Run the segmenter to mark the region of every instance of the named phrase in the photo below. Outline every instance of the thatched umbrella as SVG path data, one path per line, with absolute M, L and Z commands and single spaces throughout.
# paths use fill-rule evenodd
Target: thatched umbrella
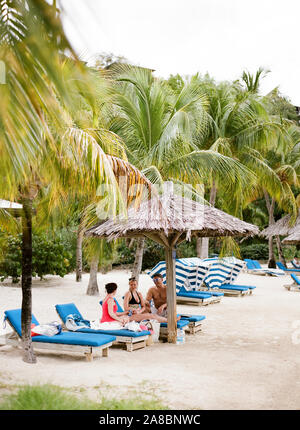
M 287 236 L 291 234 L 293 234 L 297 232 L 300 232 L 300 212 L 299 210 L 298 216 L 295 222 L 293 224 L 291 221 L 291 215 L 287 215 L 283 217 L 279 220 L 272 224 L 268 227 L 266 229 L 262 230 L 260 234 L 269 238 L 269 237 L 274 236 Z
M 86 235 L 100 237 L 112 240 L 122 237 L 129 237 L 133 238 L 142 237 L 149 238 L 164 246 L 165 250 L 167 290 L 168 328 L 168 342 L 176 343 L 177 332 L 176 315 L 176 290 L 175 273 L 176 245 L 185 240 L 190 240 L 191 236 L 219 236 L 255 235 L 259 233 L 258 227 L 250 224 L 210 206 L 199 203 L 173 193 L 173 182 L 166 182 L 163 195 L 158 198 L 154 197 L 142 203 L 136 211 L 133 207 L 128 209 L 126 218 L 121 216 L 98 224 L 87 230 Z
M 286 244 L 290 244 L 299 245 L 300 241 L 300 229 L 297 231 L 296 231 L 285 238 L 282 243 Z

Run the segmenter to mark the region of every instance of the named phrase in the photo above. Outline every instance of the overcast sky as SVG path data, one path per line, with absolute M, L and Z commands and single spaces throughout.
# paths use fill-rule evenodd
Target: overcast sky
M 299 53 L 300 31 L 300 0 L 104 0 L 60 0 L 59 4 L 63 9 L 63 20 L 66 32 L 77 53 L 91 64 L 97 53 L 109 52 L 126 57 L 131 63 L 155 69 L 155 76 L 167 77 L 171 74 L 191 75 L 197 72 L 203 74 L 207 72 L 218 81 L 238 79 L 245 68 L 253 73 L 261 66 L 272 71 L 263 81 L 261 89 L 263 95 L 278 85 L 281 92 L 289 97 L 294 104 L 300 106 L 300 57 Z

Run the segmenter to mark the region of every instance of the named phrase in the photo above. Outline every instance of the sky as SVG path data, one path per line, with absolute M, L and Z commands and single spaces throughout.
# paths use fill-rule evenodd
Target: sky
M 300 106 L 300 60 L 299 49 L 300 33 L 299 29 L 300 0 L 72 0 L 58 0 L 58 4 L 62 9 L 62 17 L 66 33 L 77 54 L 91 65 L 97 54 L 105 52 L 125 57 L 133 64 L 154 69 L 154 75 L 167 78 L 171 74 L 191 75 L 198 72 L 203 75 L 207 72 L 217 81 L 239 79 L 244 69 L 254 74 L 260 66 L 270 71 L 262 81 L 261 93 L 266 94 L 274 88 L 278 86 L 281 93 L 287 96 L 293 104 Z

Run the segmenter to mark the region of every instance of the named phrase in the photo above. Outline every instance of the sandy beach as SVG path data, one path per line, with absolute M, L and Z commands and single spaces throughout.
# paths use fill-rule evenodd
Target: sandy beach
M 156 395 L 171 409 L 300 409 L 300 329 L 300 293 L 287 291 L 283 286 L 292 282 L 290 276 L 272 277 L 241 273 L 237 280 L 238 284 L 253 285 L 257 287 L 252 296 L 240 297 L 223 297 L 221 303 L 204 306 L 178 305 L 178 312 L 206 315 L 202 331 L 193 336 L 187 334 L 185 345 L 161 343 L 130 353 L 118 347 L 111 347 L 108 358 L 98 357 L 88 363 L 82 355 L 60 354 L 52 352 L 37 352 L 37 363 L 32 365 L 22 362 L 21 350 L 8 346 L 0 346 L 0 380 L 3 385 L 30 383 L 50 383 L 85 391 L 91 399 L 97 399 L 99 395 L 124 396 L 136 393 Z M 54 306 L 59 303 L 74 302 L 86 319 L 94 320 L 100 317 L 101 311 L 99 300 L 104 297 L 104 284 L 112 280 L 119 285 L 117 297 L 120 301 L 127 288 L 130 272 L 125 270 L 114 270 L 104 275 L 98 272 L 100 296 L 96 297 L 87 296 L 86 292 L 89 274 L 84 274 L 82 283 L 76 283 L 74 273 L 61 278 L 50 276 L 44 281 L 33 280 L 33 313 L 41 324 L 58 319 Z M 19 308 L 21 304 L 21 287 L 2 283 L 0 287 L 0 313 L 2 318 L 4 310 Z M 139 290 L 145 295 L 152 282 L 148 275 L 141 274 Z M 8 325 L 4 330 L 1 323 L 0 336 L 9 331 Z

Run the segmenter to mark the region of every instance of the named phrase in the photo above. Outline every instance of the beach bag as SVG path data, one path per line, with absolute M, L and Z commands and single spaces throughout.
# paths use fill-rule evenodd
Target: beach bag
M 126 329 L 134 332 L 138 332 L 142 331 L 142 330 L 139 323 L 135 322 L 136 321 L 132 321 L 130 322 L 126 324 L 125 323 L 124 329 Z
M 79 315 L 75 314 L 69 314 L 66 318 L 66 320 L 65 325 L 67 329 L 71 331 L 75 331 L 79 329 L 86 328 L 90 328 L 90 321 L 82 319 Z
M 39 325 L 37 325 L 31 328 L 31 331 L 32 335 L 39 335 L 50 336 L 54 336 L 62 332 L 62 326 L 58 322 L 54 321 L 53 322 L 45 324 Z
M 148 329 L 151 333 L 153 342 L 159 342 L 160 328 L 160 322 L 159 322 L 156 320 L 151 320 L 147 322 L 146 325 Z

